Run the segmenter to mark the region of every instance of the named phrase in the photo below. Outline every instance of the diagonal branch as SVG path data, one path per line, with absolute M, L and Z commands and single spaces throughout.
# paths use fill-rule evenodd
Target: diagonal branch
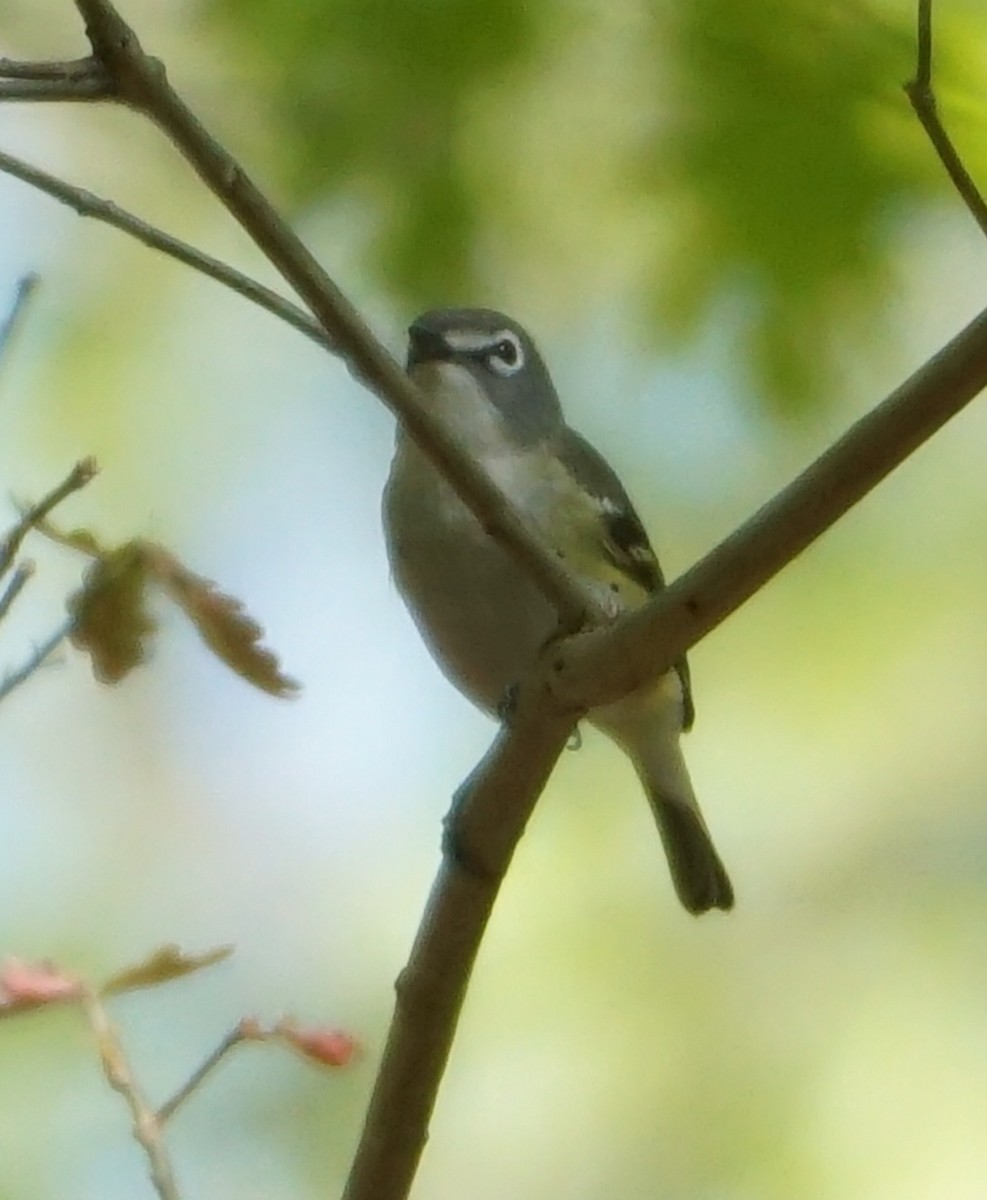
M 595 601 L 572 577 L 558 558 L 548 554 L 520 517 L 504 504 L 499 488 L 464 453 L 455 438 L 443 426 L 407 375 L 371 332 L 361 316 L 239 164 L 206 131 L 170 85 L 163 64 L 144 52 L 133 30 L 125 23 L 109 0 L 76 0 L 95 54 L 118 85 L 120 99 L 156 122 L 310 309 L 333 340 L 349 369 L 395 413 L 411 436 L 425 450 L 492 536 L 507 546 L 558 609 L 567 628 L 578 629 L 587 614 L 597 611 Z
M 726 618 L 844 514 L 987 386 L 987 309 L 880 404 L 864 416 L 789 485 L 654 600 L 605 629 L 570 638 L 552 654 L 553 689 L 561 701 L 590 708 L 621 697 L 669 668 L 685 651 Z
M 932 37 L 932 0 L 918 0 L 917 37 L 917 64 L 915 77 L 904 85 L 904 90 L 916 115 L 959 195 L 983 233 L 987 236 L 987 204 L 969 173 L 941 122 L 932 85 L 933 42 Z
M 162 231 L 116 205 L 87 190 L 71 184 L 0 150 L 0 170 L 40 190 L 67 205 L 80 215 L 91 218 L 127 233 L 149 248 L 156 250 L 209 277 L 263 308 L 331 351 L 335 346 L 326 331 L 303 310 L 275 292 L 219 260 Z
M 0 701 L 4 700 L 14 691 L 34 675 L 66 641 L 72 632 L 74 625 L 74 619 L 70 618 L 61 625 L 43 642 L 35 648 L 25 662 L 17 668 L 6 673 L 0 680 Z
M 17 285 L 13 300 L 7 313 L 0 323 L 0 364 L 2 364 L 14 333 L 22 319 L 28 303 L 39 282 L 39 276 L 29 273 L 21 278 Z
M 987 385 L 987 311 L 889 397 L 855 425 L 797 479 L 650 604 L 605 629 L 567 639 L 546 653 L 540 672 L 524 683 L 512 729 L 502 731 L 487 757 L 465 786 L 455 816 L 460 862 L 481 862 L 482 870 L 468 875 L 450 858 L 440 868 L 407 968 L 398 981 L 396 1011 L 344 1200 L 398 1200 L 407 1194 L 427 1136 L 428 1123 L 470 973 L 502 877 L 534 804 L 575 722 L 574 712 L 619 697 L 669 669 L 680 655 L 743 603 Z
M 406 967 L 397 980 L 395 1009 L 357 1152 L 343 1194 L 343 1200 L 402 1200 L 409 1192 L 428 1134 L 429 1122 L 457 1026 L 471 971 L 504 874 L 532 811 L 575 726 L 578 714 L 560 712 L 541 675 L 532 676 L 519 686 L 511 727 L 502 728 L 490 750 L 461 789 L 453 808 L 457 854 L 444 854 Z M 467 872 L 462 863 L 481 864 Z
M 65 479 L 34 505 L 24 510 L 19 519 L 0 544 L 0 578 L 8 571 L 29 531 L 45 520 L 48 515 L 69 496 L 91 482 L 98 472 L 96 461 L 90 457 L 77 462 Z

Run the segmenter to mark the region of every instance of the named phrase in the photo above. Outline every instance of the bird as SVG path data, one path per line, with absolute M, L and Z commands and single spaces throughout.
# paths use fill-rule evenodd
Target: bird
M 409 325 L 406 370 L 428 404 L 467 455 L 478 462 L 533 531 L 614 617 L 641 605 L 664 586 L 663 575 L 644 528 L 620 480 L 601 454 L 566 422 L 556 388 L 532 337 L 516 320 L 486 307 L 428 310 Z M 429 458 L 399 424 L 393 458 L 382 501 L 383 526 L 391 575 L 432 657 L 449 680 L 479 708 L 496 718 L 513 688 L 533 666 L 560 623 L 556 609 L 510 553 L 490 536 Z M 695 713 L 688 663 L 683 656 L 664 676 L 618 701 L 590 711 L 585 718 L 630 757 L 657 823 L 678 900 L 692 914 L 733 908 L 734 891 L 698 805 L 680 744 L 680 735 L 691 728 Z

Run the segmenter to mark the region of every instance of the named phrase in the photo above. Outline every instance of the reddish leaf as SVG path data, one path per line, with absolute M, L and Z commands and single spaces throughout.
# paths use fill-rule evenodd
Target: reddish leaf
M 147 582 L 154 581 L 183 609 L 211 651 L 246 681 L 275 696 L 286 697 L 298 691 L 299 683 L 282 673 L 275 654 L 259 644 L 264 631 L 245 611 L 242 602 L 219 591 L 212 582 L 193 573 L 163 546 L 137 538 L 113 550 L 106 549 L 85 529 L 63 535 L 46 521 L 38 525 L 48 537 L 92 556 L 95 560 L 84 577 L 83 587 L 69 599 L 68 608 L 75 621 L 71 639 L 75 646 L 91 654 L 95 676 L 102 682 L 115 683 L 147 659 L 147 642 L 158 626 L 145 608 Z
M 203 640 L 213 653 L 246 681 L 275 696 L 286 697 L 296 693 L 300 684 L 281 672 L 276 656 L 259 643 L 264 631 L 244 610 L 242 602 L 217 590 L 212 582 L 188 570 L 180 561 L 161 546 L 144 543 L 148 570 L 192 621 Z
M 281 1020 L 275 1028 L 275 1032 L 306 1057 L 323 1065 L 334 1066 L 345 1066 L 350 1062 L 358 1047 L 355 1038 L 341 1030 L 316 1028 L 302 1028 L 288 1020 Z
M 0 1016 L 48 1004 L 77 998 L 81 990 L 81 982 L 48 963 L 32 965 L 15 958 L 9 958 L 0 967 Z
M 148 574 L 146 550 L 141 542 L 132 541 L 98 558 L 85 574 L 82 588 L 69 598 L 68 608 L 75 621 L 70 638 L 76 647 L 89 652 L 96 678 L 104 683 L 115 683 L 147 659 L 147 638 L 158 628 L 144 606 Z

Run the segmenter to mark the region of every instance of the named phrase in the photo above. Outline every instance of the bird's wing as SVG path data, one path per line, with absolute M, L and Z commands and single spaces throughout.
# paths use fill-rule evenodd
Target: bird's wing
M 641 520 L 618 477 L 600 453 L 578 433 L 566 427 L 556 449 L 559 459 L 581 488 L 589 492 L 597 504 L 600 516 L 601 549 L 611 563 L 651 595 L 665 587 L 664 577 Z M 694 724 L 695 713 L 688 662 L 684 656 L 674 665 L 682 684 L 683 702 L 683 729 L 688 730 Z

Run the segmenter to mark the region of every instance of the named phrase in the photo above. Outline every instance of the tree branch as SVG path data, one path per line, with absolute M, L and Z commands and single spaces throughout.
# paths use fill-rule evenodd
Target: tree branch
M 72 61 L 35 63 L 0 59 L 0 100 L 45 102 L 56 101 L 91 102 L 113 98 L 115 91 L 114 84 L 102 66 L 92 57 Z
M 0 596 L 0 622 L 4 619 L 19 595 L 35 573 L 34 563 L 26 560 L 18 565 Z
M 27 274 L 19 280 L 10 308 L 0 324 L 0 363 L 1 365 L 14 333 L 22 318 L 28 302 L 39 282 L 39 276 L 32 274 Z
M 331 338 L 319 323 L 302 309 L 270 289 L 219 260 L 162 231 L 116 205 L 84 189 L 71 184 L 0 150 L 0 170 L 42 191 L 70 207 L 80 215 L 91 218 L 125 232 L 150 248 L 158 251 L 209 277 L 270 312 L 330 351 L 335 349 Z
M 574 728 L 578 714 L 559 712 L 542 676 L 536 675 L 520 684 L 511 726 L 502 728 L 487 755 L 461 789 L 449 818 L 454 819 L 456 854 L 444 854 L 406 967 L 396 983 L 396 1005 L 358 1149 L 343 1194 L 345 1200 L 399 1200 L 408 1194 L 427 1138 L 429 1121 L 449 1054 L 472 967 L 502 880 L 531 812 Z
M 987 309 L 871 412 L 867 413 L 788 486 L 654 600 L 603 630 L 572 637 L 550 653 L 554 692 L 563 703 L 592 707 L 619 698 L 668 669 L 685 651 L 714 628 L 808 546 L 987 386 Z
M 160 1200 L 180 1200 L 169 1157 L 163 1141 L 161 1126 L 137 1083 L 119 1037 L 99 996 L 87 986 L 82 993 L 82 1004 L 91 1029 L 95 1037 L 105 1077 L 112 1088 L 123 1097 L 131 1114 L 133 1134 L 148 1160 L 152 1183 Z
M 525 683 L 512 727 L 502 730 L 492 750 L 465 786 L 461 806 L 455 814 L 459 861 L 481 865 L 469 875 L 448 857 L 440 869 L 407 968 L 398 981 L 396 1009 L 345 1200 L 393 1200 L 406 1195 L 426 1139 L 428 1122 L 451 1043 L 469 974 L 504 871 L 540 792 L 575 723 L 574 712 L 617 699 L 669 669 L 676 659 L 761 587 L 987 385 L 987 311 L 873 411 L 859 421 L 796 480 L 651 603 L 604 629 L 569 638 L 547 651 L 539 672 Z
M 4 700 L 18 687 L 24 683 L 38 671 L 71 634 L 74 627 L 74 619 L 70 618 L 54 631 L 45 642 L 41 643 L 21 666 L 7 673 L 0 682 L 0 701 Z
M 918 0 L 917 35 L 917 62 L 915 78 L 904 85 L 904 90 L 918 119 L 961 198 L 983 233 L 987 236 L 987 204 L 966 168 L 939 118 L 935 96 L 932 87 L 932 0 Z
M 70 495 L 87 485 L 97 475 L 98 469 L 95 458 L 85 458 L 76 463 L 65 479 L 34 505 L 25 510 L 0 544 L 0 578 L 4 575 L 10 567 L 28 532 L 42 521 Z
M 156 122 L 314 314 L 330 336 L 350 370 L 390 408 L 480 520 L 489 533 L 508 548 L 557 607 L 567 628 L 579 629 L 587 613 L 598 613 L 594 598 L 575 581 L 558 558 L 549 554 L 519 516 L 504 504 L 499 488 L 466 456 L 407 375 L 368 328 L 361 316 L 242 168 L 204 129 L 168 82 L 163 64 L 144 53 L 135 34 L 108 0 L 74 0 L 84 19 L 94 54 L 118 85 L 120 99 Z

